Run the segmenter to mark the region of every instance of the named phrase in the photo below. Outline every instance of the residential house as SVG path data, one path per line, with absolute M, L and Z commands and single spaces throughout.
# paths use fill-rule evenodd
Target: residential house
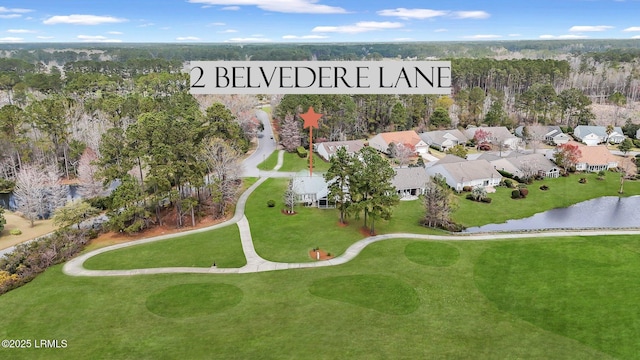
M 365 146 L 365 142 L 362 140 L 353 140 L 349 141 L 341 141 L 323 142 L 316 145 L 316 151 L 320 157 L 327 161 L 329 161 L 334 154 L 342 147 L 346 149 L 347 153 L 351 154 L 355 153 L 359 151 Z
M 460 144 L 465 145 L 468 139 L 461 131 L 457 129 L 452 130 L 442 130 L 432 131 L 426 132 L 419 134 L 420 138 L 431 147 L 443 152 L 452 147 Z
M 335 208 L 335 203 L 328 200 L 329 191 L 327 182 L 324 178 L 323 175 L 314 173 L 311 177 L 307 171 L 300 171 L 292 178 L 293 184 L 293 190 L 296 195 L 296 201 L 302 203 L 306 206 L 315 206 L 319 208 Z
M 500 184 L 502 177 L 488 161 L 482 159 L 480 160 L 475 160 L 459 162 L 437 164 L 426 169 L 427 175 L 432 176 L 438 174 L 442 175 L 445 179 L 448 185 L 457 191 L 462 191 L 465 186 L 474 187 L 494 187 Z
M 421 139 L 419 135 L 413 130 L 408 131 L 388 132 L 378 134 L 369 140 L 369 145 L 382 153 L 389 154 L 389 148 L 392 143 L 396 146 L 401 145 L 408 146 L 415 151 L 417 155 L 427 154 L 428 152 L 429 145 Z
M 397 192 L 401 199 L 414 199 L 418 196 L 424 194 L 426 185 L 430 181 L 428 176 L 423 167 L 407 167 L 405 168 L 395 168 L 396 175 L 392 180 L 392 185 L 396 188 Z
M 607 134 L 606 127 L 604 126 L 593 126 L 579 125 L 574 130 L 573 134 L 576 139 L 577 140 L 589 146 L 595 146 L 601 143 L 605 143 L 606 142 L 616 144 L 620 143 L 624 140 L 625 136 L 621 128 L 619 127 L 614 127 L 612 134 Z
M 502 145 L 506 148 L 512 149 L 513 150 L 518 149 L 521 143 L 521 139 L 514 135 L 505 127 L 469 127 L 464 131 L 464 135 L 469 139 L 473 139 L 475 136 L 477 131 L 481 129 L 489 134 L 485 141 L 498 146 Z
M 540 176 L 550 178 L 558 178 L 560 173 L 558 166 L 543 155 L 538 153 L 530 154 L 522 154 L 514 153 L 507 157 L 494 160 L 490 162 L 496 170 L 505 171 L 517 177 L 522 178 L 530 176 Z
M 581 154 L 576 165 L 576 170 L 590 172 L 598 172 L 602 170 L 606 170 L 618 167 L 618 157 L 612 154 L 606 146 L 586 146 L 581 144 L 577 144 Z
M 561 145 L 566 143 L 571 140 L 570 136 L 562 132 L 561 128 L 557 126 L 531 125 L 526 127 L 520 126 L 515 129 L 515 135 L 523 139 L 527 138 L 544 142 L 551 145 Z

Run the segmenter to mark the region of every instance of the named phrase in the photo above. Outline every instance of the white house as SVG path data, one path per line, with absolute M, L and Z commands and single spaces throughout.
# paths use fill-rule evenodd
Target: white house
M 335 208 L 335 203 L 329 201 L 328 197 L 329 193 L 328 184 L 322 175 L 314 173 L 311 177 L 307 171 L 301 171 L 292 179 L 293 183 L 293 190 L 296 195 L 296 201 L 302 203 L 306 206 L 315 206 L 319 208 Z
M 448 185 L 457 191 L 462 191 L 465 186 L 474 187 L 494 187 L 500 184 L 502 177 L 487 160 L 477 160 L 439 164 L 433 166 L 426 169 L 427 175 L 432 176 L 438 174 L 442 175 L 445 179 Z
M 460 144 L 464 145 L 468 140 L 468 139 L 460 130 L 456 129 L 450 130 L 441 130 L 425 132 L 419 134 L 420 138 L 430 146 L 440 151 L 445 151 L 452 147 Z
M 408 131 L 388 132 L 378 134 L 368 141 L 370 146 L 383 153 L 388 154 L 389 152 L 389 147 L 392 143 L 396 145 L 403 144 L 401 145 L 408 146 L 414 150 L 417 155 L 427 154 L 428 152 L 429 145 L 421 139 L 419 135 L 413 130 Z
M 614 127 L 612 134 L 607 134 L 606 127 L 602 126 L 593 126 L 579 125 L 574 130 L 573 134 L 576 139 L 577 140 L 589 146 L 593 146 L 607 142 L 615 144 L 621 143 L 625 137 L 624 133 L 620 127 Z
M 365 146 L 365 142 L 362 140 L 352 140 L 350 141 L 341 141 L 325 142 L 317 144 L 316 151 L 324 160 L 329 161 L 334 154 L 341 148 L 346 148 L 347 153 L 351 154 L 355 153 L 359 151 Z
M 558 178 L 560 173 L 558 166 L 543 155 L 538 153 L 530 154 L 522 154 L 514 153 L 507 157 L 494 160 L 490 162 L 494 167 L 497 170 L 505 171 L 520 178 L 535 175 L 551 178 Z
M 527 126 L 519 126 L 515 131 L 516 136 L 523 138 L 528 137 L 531 139 L 542 141 L 552 145 L 561 145 L 566 143 L 571 140 L 570 136 L 562 132 L 561 128 L 558 126 L 531 125 Z

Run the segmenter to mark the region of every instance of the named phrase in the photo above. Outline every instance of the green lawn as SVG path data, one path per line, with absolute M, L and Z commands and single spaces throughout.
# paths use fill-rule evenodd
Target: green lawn
M 218 267 L 240 267 L 246 264 L 237 226 L 235 224 L 220 229 L 188 235 L 182 237 L 133 246 L 104 253 L 91 258 L 85 262 L 85 267 L 89 269 L 101 270 L 108 269 L 131 269 L 169 267 L 209 267 L 215 262 Z
M 282 198 L 287 185 L 288 179 L 279 179 L 273 178 L 266 181 L 250 196 L 246 206 L 245 213 L 249 221 L 255 248 L 259 255 L 271 261 L 293 262 L 310 261 L 308 253 L 312 248 L 319 247 L 334 254 L 342 254 L 350 244 L 364 237 L 359 231 L 359 222 L 353 222 L 347 227 L 338 226 L 339 214 L 335 209 L 325 210 L 295 206 L 296 215 L 284 215 L 281 211 L 285 207 Z M 276 207 L 268 208 L 266 204 L 269 199 L 276 200 Z
M 264 171 L 272 170 L 277 165 L 278 155 L 278 151 L 274 151 L 271 155 L 258 165 L 257 168 L 260 170 L 266 170 Z
M 308 164 L 308 158 L 301 158 L 295 153 L 284 152 L 283 164 L 279 171 L 286 172 L 296 172 L 309 169 Z M 258 169 L 263 170 L 272 170 L 277 163 L 278 150 L 270 155 L 267 159 L 258 165 Z M 324 172 L 328 170 L 330 165 L 329 162 L 324 161 L 319 155 L 314 153 L 313 159 L 314 171 L 320 172 Z
M 566 207 L 584 201 L 604 196 L 618 196 L 618 191 L 620 186 L 618 173 L 607 172 L 604 180 L 596 180 L 597 174 L 574 174 L 568 177 L 538 181 L 528 186 L 529 193 L 526 199 L 511 200 L 511 189 L 498 186 L 496 193 L 488 194 L 493 202 L 489 204 L 476 202 L 465 199 L 466 194 L 462 193 L 458 198 L 459 207 L 453 214 L 453 220 L 467 227 L 478 226 L 494 223 L 501 223 L 511 219 L 516 219 L 528 217 L 540 212 L 556 208 Z M 640 195 L 640 181 L 625 181 L 624 187 L 625 191 L 624 196 Z M 549 185 L 549 190 L 543 191 L 538 188 L 543 184 Z M 587 184 L 579 184 L 580 177 L 587 177 Z
M 637 303 L 640 289 L 636 284 L 640 273 L 640 246 L 634 237 L 612 236 L 477 242 L 420 242 L 412 240 L 392 240 L 370 245 L 354 261 L 336 267 L 276 271 L 267 273 L 224 275 L 179 274 L 126 277 L 76 278 L 63 275 L 59 264 L 24 286 L 0 297 L 0 338 L 5 339 L 55 339 L 68 341 L 66 349 L 0 349 L 0 357 L 10 359 L 60 359 L 81 358 L 104 359 L 283 359 L 456 359 L 632 359 L 640 355 L 640 314 Z

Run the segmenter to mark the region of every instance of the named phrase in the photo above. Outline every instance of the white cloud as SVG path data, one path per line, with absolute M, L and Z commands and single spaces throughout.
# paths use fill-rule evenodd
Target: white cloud
M 237 33 L 238 31 L 239 30 L 231 29 L 226 29 L 228 30 L 219 31 L 219 33 Z
M 147 22 L 148 23 L 144 23 L 137 26 L 138 27 L 142 27 L 140 28 L 155 26 L 155 23 Z
M 86 35 L 78 35 L 77 38 L 82 41 L 85 42 L 91 42 L 108 43 L 112 43 L 121 42 L 121 40 L 117 39 L 111 39 L 103 36 L 97 35 L 98 36 Z
M 0 14 L 0 18 L 3 19 L 10 19 L 19 18 L 23 15 L 17 14 Z
M 636 26 L 634 27 L 630 27 L 623 30 L 621 31 L 628 32 L 636 32 L 640 31 L 640 26 Z
M 0 38 L 0 43 L 8 43 L 23 42 L 24 40 L 23 38 L 13 37 L 2 37 L 4 38 Z
M 378 11 L 377 14 L 381 16 L 392 16 L 399 17 L 403 19 L 425 19 L 448 15 L 447 14 L 447 11 L 440 10 L 424 9 L 415 9 L 399 8 L 394 9 L 387 9 Z
M 268 11 L 286 13 L 300 13 L 323 14 L 329 14 L 344 13 L 348 12 L 344 8 L 318 4 L 318 0 L 187 0 L 191 3 L 210 5 L 233 6 L 255 6 L 263 10 Z
M 286 35 L 281 38 L 286 39 L 324 39 L 328 38 L 328 36 L 320 35 L 305 35 L 301 36 L 293 35 Z
M 108 34 L 115 35 L 123 35 L 123 32 L 117 31 L 109 31 Z
M 26 13 L 34 11 L 30 9 L 18 8 L 8 8 L 1 6 L 0 7 L 0 13 Z
M 476 34 L 478 35 L 464 36 L 464 38 L 471 39 L 483 40 L 488 39 L 495 39 L 503 37 L 501 35 L 489 34 Z
M 50 40 L 55 38 L 52 36 L 38 36 L 35 38 L 43 40 Z
M 570 32 L 596 32 L 605 31 L 613 28 L 612 26 L 600 25 L 598 26 L 574 26 L 569 29 Z
M 512 34 L 508 34 L 509 37 L 521 37 L 522 35 L 523 34 L 513 33 Z
M 387 29 L 396 29 L 405 26 L 401 23 L 397 22 L 386 22 L 366 21 L 362 21 L 357 23 L 353 25 L 337 26 L 317 26 L 310 31 L 324 33 L 328 32 L 345 33 L 353 34 L 358 33 Z
M 456 18 L 463 19 L 485 19 L 491 16 L 490 15 L 490 14 L 484 11 L 458 11 L 453 13 Z
M 447 32 L 450 30 L 443 28 L 438 28 L 440 29 L 435 29 L 434 32 L 439 33 L 443 32 Z
M 34 33 L 37 31 L 32 30 L 22 29 L 9 29 L 5 32 L 12 33 Z
M 73 15 L 57 16 L 53 16 L 42 22 L 47 25 L 62 24 L 85 25 L 97 25 L 113 23 L 119 23 L 127 21 L 126 19 L 112 17 L 110 16 L 84 15 L 74 14 Z
M 226 7 L 222 7 L 221 10 L 233 11 L 237 11 L 241 9 L 240 6 L 224 6 Z
M 225 41 L 226 42 L 241 42 L 245 43 L 250 42 L 271 42 L 272 40 L 267 38 L 259 37 L 249 37 L 247 38 L 232 38 Z
M 198 37 L 192 36 L 186 36 L 182 37 L 177 37 L 176 40 L 179 41 L 200 41 L 202 40 Z
M 631 38 L 633 39 L 640 39 L 640 35 L 636 35 Z

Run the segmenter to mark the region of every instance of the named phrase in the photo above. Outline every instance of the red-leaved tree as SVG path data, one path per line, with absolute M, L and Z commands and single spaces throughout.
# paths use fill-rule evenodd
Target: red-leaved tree
M 578 145 L 568 143 L 558 146 L 558 147 L 554 156 L 554 160 L 556 164 L 563 168 L 564 172 L 568 172 L 571 168 L 575 167 L 579 160 L 582 155 Z

